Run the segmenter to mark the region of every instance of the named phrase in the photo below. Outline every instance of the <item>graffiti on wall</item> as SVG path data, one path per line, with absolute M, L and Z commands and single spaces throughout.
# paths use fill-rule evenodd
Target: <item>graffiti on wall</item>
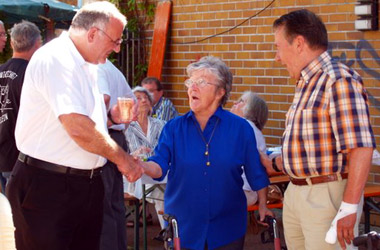
M 356 60 L 362 70 L 372 77 L 380 82 L 380 70 L 371 68 L 366 65 L 364 59 L 368 59 L 372 60 L 378 64 L 380 69 L 380 56 L 368 41 L 364 40 L 360 40 L 356 45 L 352 43 L 348 42 L 330 42 L 328 47 L 328 51 L 331 56 L 335 59 L 345 64 L 350 67 L 354 64 L 355 60 Z M 374 97 L 368 91 L 368 95 L 370 103 L 375 106 L 380 106 L 380 100 L 378 100 Z M 344 52 L 348 50 L 355 51 L 355 58 L 347 58 L 346 52 Z M 372 59 L 367 57 L 363 59 L 361 56 L 362 52 L 367 52 L 367 54 L 371 55 Z M 334 50 L 342 50 L 341 54 L 338 56 L 332 56 Z

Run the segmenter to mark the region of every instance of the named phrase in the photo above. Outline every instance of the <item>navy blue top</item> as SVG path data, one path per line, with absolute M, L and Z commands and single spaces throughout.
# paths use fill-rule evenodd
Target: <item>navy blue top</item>
M 173 119 L 166 124 L 162 132 L 154 155 L 148 159 L 155 162 L 162 168 L 163 176 L 157 180 L 160 180 L 169 172 L 165 194 L 165 213 L 177 216 L 181 247 L 192 249 L 204 249 L 206 240 L 210 250 L 230 243 L 244 236 L 246 232 L 247 222 L 247 207 L 246 198 L 243 191 L 242 166 L 243 166 L 249 183 L 253 190 L 259 190 L 269 185 L 269 180 L 265 170 L 261 164 L 253 130 L 247 121 L 219 107 L 215 113 L 211 116 L 203 132 L 207 143 L 216 124 L 215 132 L 209 146 L 209 156 L 210 166 L 205 165 L 208 158 L 205 154 L 206 147 L 198 129 L 199 125 L 192 111 Z

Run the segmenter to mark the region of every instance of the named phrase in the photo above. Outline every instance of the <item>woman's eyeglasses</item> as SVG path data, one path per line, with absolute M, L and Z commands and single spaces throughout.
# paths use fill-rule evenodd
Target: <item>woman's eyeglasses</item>
M 198 88 L 202 88 L 209 84 L 209 85 L 213 85 L 219 87 L 219 85 L 218 84 L 206 82 L 204 79 L 200 79 L 196 80 L 187 79 L 184 83 L 187 88 L 190 88 L 194 83 Z

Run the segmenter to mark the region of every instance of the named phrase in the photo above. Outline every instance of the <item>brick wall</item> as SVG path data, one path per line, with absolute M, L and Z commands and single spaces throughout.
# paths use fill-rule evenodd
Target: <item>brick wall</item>
M 213 55 L 222 58 L 231 69 L 234 75 L 231 99 L 225 107 L 230 108 L 233 100 L 237 99 L 243 91 L 250 90 L 258 93 L 267 101 L 270 111 L 269 120 L 263 132 L 269 146 L 280 145 L 280 139 L 283 132 L 285 114 L 293 98 L 295 81 L 289 79 L 288 73 L 284 67 L 274 61 L 275 50 L 273 43 L 272 23 L 279 16 L 292 10 L 303 8 L 309 9 L 321 16 L 328 29 L 330 44 L 330 51 L 333 56 L 350 65 L 362 75 L 371 100 L 370 107 L 371 119 L 378 146 L 380 143 L 380 31 L 362 32 L 354 30 L 354 12 L 355 0 L 277 0 L 266 10 L 237 28 L 225 34 L 208 39 L 202 42 L 192 43 L 191 42 L 225 31 L 242 22 L 247 18 L 262 10 L 272 1 L 232 0 L 173 0 L 172 16 L 169 43 L 165 59 L 165 67 L 163 73 L 166 95 L 171 98 L 180 112 L 184 113 L 189 110 L 187 95 L 183 83 L 185 79 L 185 67 L 191 62 L 196 60 L 205 55 Z M 380 182 L 380 167 L 373 167 L 369 182 Z M 151 37 L 151 30 L 146 33 Z

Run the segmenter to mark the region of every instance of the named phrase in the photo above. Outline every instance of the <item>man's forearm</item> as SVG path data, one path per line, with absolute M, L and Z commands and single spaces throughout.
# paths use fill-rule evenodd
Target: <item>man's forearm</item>
M 69 135 L 80 147 L 87 151 L 95 154 L 100 155 L 117 164 L 118 164 L 124 160 L 122 158 L 128 157 L 122 148 L 107 134 L 98 130 L 95 123 L 91 119 L 84 115 L 78 114 L 70 114 L 66 115 L 61 115 L 59 118 L 62 124 Z
M 372 162 L 372 158 L 373 148 L 355 148 L 350 151 L 348 155 L 348 173 L 349 171 L 347 183 L 343 198 L 343 201 L 352 204 L 358 204 L 362 195 L 364 187 L 366 183 Z

